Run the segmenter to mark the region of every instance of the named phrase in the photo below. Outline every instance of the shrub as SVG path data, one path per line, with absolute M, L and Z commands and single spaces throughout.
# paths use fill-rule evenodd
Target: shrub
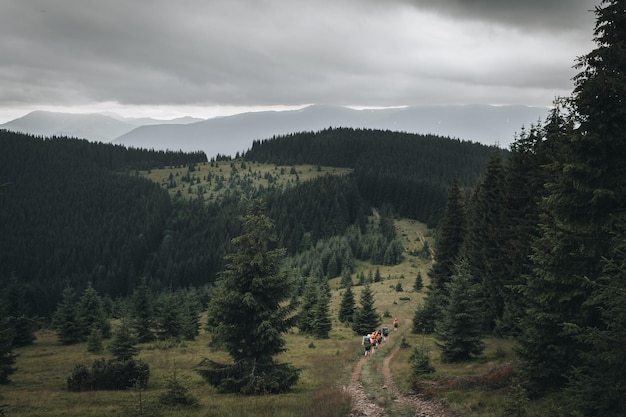
M 413 389 L 418 390 L 420 389 L 420 380 L 424 378 L 424 376 L 431 374 L 435 372 L 435 368 L 431 365 L 429 356 L 423 348 L 419 348 L 415 347 L 413 351 L 409 358 L 409 362 L 411 367 L 411 373 L 409 380 Z
M 205 358 L 200 362 L 198 371 L 203 378 L 210 384 L 214 386 L 222 393 L 240 393 L 246 395 L 257 395 L 283 393 L 288 392 L 290 387 L 296 384 L 299 378 L 299 370 L 288 364 L 278 364 L 271 361 L 264 363 L 243 360 L 231 365 L 220 364 Z
M 148 381 L 150 372 L 149 367 L 146 363 L 140 360 L 106 360 L 102 358 L 95 361 L 92 365 L 91 370 L 82 364 L 76 365 L 67 381 L 68 390 L 75 392 L 93 390 L 122 390 L 130 388 L 136 385 L 142 388 L 146 386 Z
M 171 377 L 166 378 L 167 391 L 159 397 L 159 402 L 164 405 L 171 406 L 176 406 L 193 407 L 198 405 L 198 400 L 189 393 L 189 380 L 178 378 L 175 372 Z

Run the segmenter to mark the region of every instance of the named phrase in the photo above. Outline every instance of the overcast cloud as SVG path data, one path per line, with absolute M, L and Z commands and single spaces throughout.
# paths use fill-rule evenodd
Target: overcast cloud
M 278 108 L 316 103 L 358 106 L 397 106 L 417 104 L 464 104 L 468 103 L 550 105 L 554 97 L 571 93 L 575 59 L 593 49 L 594 0 L 276 0 L 3 0 L 0 10 L 0 124 L 35 109 L 58 109 L 62 111 L 114 110 L 129 116 L 173 117 L 186 114 L 203 117 L 269 106 Z

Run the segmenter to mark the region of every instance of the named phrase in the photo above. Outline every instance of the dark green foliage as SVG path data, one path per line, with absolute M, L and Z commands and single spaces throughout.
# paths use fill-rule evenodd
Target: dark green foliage
M 103 341 L 102 332 L 99 328 L 94 326 L 91 331 L 87 338 L 87 351 L 93 353 L 100 353 L 103 348 Z
M 154 321 L 154 301 L 153 296 L 147 284 L 147 280 L 144 276 L 140 281 L 140 285 L 135 289 L 132 295 L 130 307 L 131 323 L 132 329 L 136 335 L 139 343 L 143 343 L 152 341 L 156 338 L 153 331 Z
M 93 362 L 91 369 L 82 364 L 76 365 L 69 377 L 67 379 L 67 390 L 76 392 L 98 390 L 123 390 L 137 386 L 145 389 L 150 375 L 149 367 L 144 361 L 131 359 L 125 360 L 106 360 L 102 358 Z
M 267 194 L 268 216 L 276 221 L 275 230 L 279 244 L 286 249 L 288 254 L 295 254 L 304 246 L 315 245 L 321 240 L 344 234 L 350 225 L 364 223 L 366 206 L 360 194 L 352 175 L 339 176 L 328 174 L 310 181 L 303 182 L 294 187 L 285 190 L 277 189 L 270 189 Z M 343 259 L 336 259 L 334 269 L 327 271 L 330 255 L 324 262 L 324 270 L 327 275 L 338 276 L 342 270 Z M 344 254 L 342 250 L 337 255 Z
M 525 304 L 522 292 L 527 279 L 531 275 L 532 269 L 531 255 L 533 243 L 539 234 L 539 203 L 546 193 L 544 187 L 547 173 L 545 167 L 551 160 L 553 152 L 552 147 L 555 133 L 564 128 L 559 112 L 555 109 L 550 112 L 547 123 L 543 126 L 534 126 L 529 130 L 523 129 L 512 145 L 505 167 L 505 198 L 503 219 L 504 229 L 501 245 L 506 260 L 501 289 L 504 303 L 503 314 L 496 321 L 496 333 L 516 337 L 520 332 L 520 323 L 524 315 Z
M 190 383 L 188 379 L 180 377 L 174 372 L 172 376 L 166 378 L 166 392 L 160 395 L 159 402 L 164 405 L 171 406 L 194 407 L 198 405 L 198 399 L 190 393 Z
M 421 333 L 430 334 L 435 331 L 435 322 L 441 315 L 441 307 L 443 304 L 442 295 L 433 293 L 424 300 L 424 304 L 419 306 L 415 312 L 412 321 L 412 333 Z
M 299 371 L 288 364 L 276 364 L 273 357 L 285 350 L 285 340 L 282 335 L 295 324 L 293 314 L 295 306 L 289 302 L 293 294 L 293 281 L 280 269 L 285 250 L 269 248 L 272 241 L 272 222 L 264 213 L 264 204 L 259 200 L 253 200 L 248 205 L 246 214 L 242 219 L 242 235 L 232 241 L 237 250 L 227 257 L 228 264 L 217 284 L 207 311 L 207 325 L 233 359 L 233 365 L 216 364 L 206 358 L 202 363 L 199 372 L 207 381 L 222 391 L 256 394 L 286 392 L 299 378 Z
M 353 291 L 351 286 L 348 286 L 343 294 L 339 310 L 338 317 L 339 321 L 343 323 L 352 323 L 355 310 L 356 304 Z
M 138 348 L 136 347 L 137 341 L 135 337 L 131 332 L 130 328 L 126 320 L 122 320 L 121 324 L 115 333 L 109 345 L 109 350 L 118 361 L 125 361 L 129 360 L 138 353 Z
M 409 382 L 414 390 L 419 390 L 420 380 L 436 371 L 430 362 L 430 357 L 426 351 L 422 348 L 415 347 L 409 358 L 409 362 L 411 369 L 411 374 L 409 377 Z
M 37 301 L 31 305 L 33 315 L 50 317 L 60 300 L 65 279 L 79 292 L 91 282 L 98 293 L 117 297 L 126 295 L 146 269 L 156 273 L 160 259 L 166 265 L 174 256 L 150 258 L 158 251 L 173 210 L 167 192 L 158 185 L 134 174 L 134 169 L 177 164 L 186 159 L 201 161 L 204 155 L 149 151 L 65 138 L 44 139 L 2 130 L 0 137 L 0 178 L 10 183 L 0 195 L 0 224 L 4 225 L 0 240 L 0 284 L 6 283 L 12 275 L 18 276 L 27 289 L 27 299 Z M 188 273 L 184 276 L 188 283 L 200 283 L 195 270 L 186 265 Z M 182 261 L 170 262 L 170 272 L 178 272 Z M 201 281 L 206 283 L 206 268 Z M 167 287 L 171 282 L 161 282 L 161 286 Z M 172 281 L 180 277 L 168 276 Z M 221 262 L 221 253 L 216 253 Z
M 233 365 L 227 366 L 204 358 L 199 365 L 198 371 L 207 382 L 216 387 L 221 393 L 240 393 L 246 395 L 258 395 L 284 393 L 289 391 L 292 386 L 296 384 L 299 378 L 299 373 L 292 365 L 276 363 L 272 360 L 258 363 L 255 358 L 243 359 Z
M 332 322 L 329 311 L 330 303 L 330 297 L 325 292 L 321 292 L 318 297 L 314 312 L 314 318 L 311 331 L 312 336 L 321 339 L 326 339 L 329 337 L 329 333 L 332 328 Z
M 302 298 L 299 311 L 297 325 L 300 331 L 305 334 L 311 334 L 315 317 L 315 308 L 318 302 L 320 290 L 319 285 L 311 276 L 307 281 Z
M 0 311 L 0 384 L 6 384 L 10 382 L 9 376 L 15 372 L 16 355 L 13 350 L 13 344 L 14 330 L 9 324 L 6 316 Z
M 6 324 L 13 334 L 12 339 L 13 348 L 32 344 L 36 339 L 35 333 L 39 326 L 36 317 L 32 316 L 30 309 L 30 303 L 27 297 L 27 287 L 17 279 L 14 275 L 10 280 L 7 287 L 2 290 L 2 295 L 0 298 L 0 317 L 6 317 Z
M 421 292 L 421 291 L 423 288 L 423 278 L 420 270 L 417 275 L 414 283 L 413 288 L 416 292 Z
M 448 301 L 448 284 L 451 280 L 454 273 L 454 266 L 457 261 L 465 238 L 466 224 L 465 205 L 457 182 L 455 181 L 449 189 L 446 207 L 439 231 L 439 236 L 435 245 L 433 266 L 428 273 L 431 282 L 422 308 L 416 311 L 413 321 L 413 332 L 434 332 L 435 321 L 441 316 L 441 311 Z
M 111 326 L 105 311 L 103 303 L 95 289 L 89 283 L 88 287 L 85 289 L 78 302 L 77 316 L 83 329 L 83 338 L 85 341 L 94 328 L 99 330 L 103 338 L 108 339 L 111 335 Z
M 535 272 L 526 290 L 529 307 L 520 340 L 520 356 L 527 362 L 526 375 L 532 395 L 567 388 L 568 398 L 564 405 L 569 411 L 587 415 L 623 416 L 625 410 L 623 382 L 625 365 L 623 336 L 624 320 L 623 306 L 626 301 L 623 288 L 624 213 L 626 209 L 626 173 L 624 169 L 626 114 L 623 98 L 626 94 L 626 77 L 624 70 L 626 63 L 626 9 L 623 1 L 605 0 L 596 10 L 595 49 L 579 59 L 578 67 L 582 70 L 575 79 L 576 86 L 570 102 L 574 129 L 562 133 L 559 151 L 550 167 L 551 180 L 547 185 L 549 196 L 542 204 L 541 231 L 533 257 Z
M 431 280 L 431 291 L 447 295 L 446 287 L 454 273 L 454 266 L 458 258 L 466 233 L 465 205 L 457 182 L 455 181 L 449 191 L 447 204 L 439 230 L 439 235 L 435 247 L 435 254 L 433 267 L 428 273 Z
M 366 285 L 362 290 L 359 302 L 360 306 L 356 309 L 353 317 L 352 328 L 357 334 L 362 335 L 368 334 L 377 329 L 378 329 L 382 321 L 375 307 L 373 293 L 370 286 Z
M 52 326 L 56 331 L 60 341 L 64 344 L 72 344 L 85 341 L 95 328 L 100 332 L 101 337 L 108 338 L 111 336 L 111 328 L 102 301 L 93 287 L 89 285 L 79 299 L 74 289 L 68 284 L 62 294 L 62 299 L 58 305 L 53 317 Z
M 301 133 L 254 142 L 251 149 L 244 155 L 245 159 L 286 165 L 306 163 L 353 168 L 355 180 L 361 196 L 372 206 L 381 207 L 386 203 L 392 205 L 395 212 L 402 216 L 419 219 L 431 225 L 438 224 L 445 201 L 446 191 L 455 178 L 462 182 L 461 186 L 472 186 L 486 165 L 490 148 L 479 144 L 432 136 L 373 130 L 341 128 L 329 129 L 314 133 Z M 437 178 L 432 177 L 434 172 L 438 173 Z
M 78 298 L 76 292 L 71 286 L 67 285 L 63 291 L 61 300 L 57 307 L 52 320 L 52 326 L 56 331 L 60 342 L 64 344 L 73 344 L 81 342 L 85 340 L 85 333 L 83 324 L 78 315 L 78 306 L 77 308 Z
M 345 268 L 342 272 L 341 276 L 340 287 L 341 288 L 346 288 L 350 287 L 353 283 L 352 282 L 352 272 L 349 268 Z
M 626 294 L 626 238 L 626 216 L 622 215 L 620 223 L 616 224 L 611 241 L 611 247 L 602 263 L 603 271 L 594 287 L 593 295 L 587 300 L 587 304 L 601 310 L 600 323 L 595 327 L 576 327 L 568 326 L 568 330 L 575 333 L 574 339 L 584 346 L 589 346 L 589 350 L 581 355 L 581 361 L 573 366 L 565 391 L 567 397 L 571 399 L 566 406 L 571 413 L 577 412 L 583 415 L 598 415 L 614 417 L 623 416 L 626 412 L 626 388 L 623 383 L 626 372 Z
M 467 228 L 466 235 L 471 238 L 464 239 L 461 254 L 467 261 L 470 275 L 482 281 L 477 297 L 481 298 L 484 307 L 482 313 L 482 326 L 484 330 L 490 332 L 494 330 L 497 322 L 503 315 L 504 307 L 503 282 L 507 273 L 505 265 L 510 261 L 504 252 L 503 240 L 505 235 L 504 210 L 505 202 L 502 151 L 494 148 L 484 176 L 475 188 L 469 203 L 467 211 Z
M 457 270 L 448 286 L 449 299 L 443 310 L 440 318 L 436 323 L 436 330 L 438 342 L 438 346 L 442 349 L 441 358 L 443 362 L 455 362 L 467 360 L 476 355 L 480 355 L 484 349 L 481 333 L 481 301 L 478 295 L 479 288 L 466 262 L 460 261 L 457 266 Z

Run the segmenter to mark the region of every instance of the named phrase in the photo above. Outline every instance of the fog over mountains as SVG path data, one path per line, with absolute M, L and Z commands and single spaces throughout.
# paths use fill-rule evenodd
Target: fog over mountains
M 447 106 L 414 106 L 398 108 L 355 110 L 347 107 L 318 105 L 312 105 L 299 110 L 253 112 L 203 120 L 189 117 L 169 120 L 123 118 L 117 115 L 97 114 L 73 114 L 37 111 L 4 124 L 0 128 L 28 133 L 41 136 L 63 135 L 150 149 L 194 151 L 203 150 L 210 159 L 218 154 L 234 156 L 249 149 L 254 140 L 303 131 L 316 131 L 331 127 L 367 128 L 446 136 L 485 144 L 506 147 L 514 140 L 517 131 L 543 120 L 547 117 L 548 109 L 543 107 L 471 105 Z

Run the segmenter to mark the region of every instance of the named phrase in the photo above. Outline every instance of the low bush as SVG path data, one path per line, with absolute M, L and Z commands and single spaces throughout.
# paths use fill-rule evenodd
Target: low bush
M 67 379 L 67 389 L 75 392 L 95 390 L 122 390 L 137 386 L 144 388 L 147 384 L 150 372 L 149 367 L 146 363 L 140 360 L 128 359 L 130 360 L 106 360 L 103 358 L 94 361 L 90 370 L 83 364 L 76 365 L 69 377 Z

